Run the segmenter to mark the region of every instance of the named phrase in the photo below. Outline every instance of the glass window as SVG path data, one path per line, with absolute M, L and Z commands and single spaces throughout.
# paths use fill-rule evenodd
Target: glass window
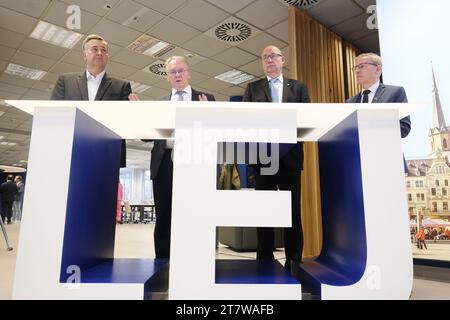
M 448 211 L 448 202 L 443 202 L 443 211 Z
M 150 170 L 146 170 L 144 174 L 144 189 L 143 200 L 146 202 L 154 202 L 153 197 L 153 187 L 152 182 L 150 178 Z
M 432 203 L 433 207 L 433 212 L 437 212 L 437 202 L 434 202 Z
M 410 194 L 408 194 L 408 201 L 412 201 L 412 195 Z
M 436 194 L 436 188 L 432 188 L 431 191 L 432 195 L 435 196 Z
M 129 172 L 125 171 L 120 173 L 120 181 L 123 187 L 123 199 L 126 200 L 131 200 L 132 190 L 132 172 L 128 171 Z
M 439 180 L 434 181 L 436 182 L 436 186 L 439 186 Z

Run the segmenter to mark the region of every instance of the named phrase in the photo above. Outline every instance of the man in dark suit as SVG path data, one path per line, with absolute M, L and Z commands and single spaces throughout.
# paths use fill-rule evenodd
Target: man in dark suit
M 364 53 L 356 57 L 354 70 L 355 71 L 358 84 L 362 86 L 362 91 L 345 102 L 350 103 L 407 103 L 407 97 L 403 87 L 399 86 L 386 85 L 380 82 L 380 79 L 382 71 L 382 62 L 381 57 L 373 53 Z M 410 116 L 400 119 L 400 129 L 401 137 L 404 138 L 408 135 L 411 129 L 411 123 Z M 405 172 L 407 172 L 406 162 L 404 162 L 405 168 Z
M 7 181 L 3 183 L 0 187 L 0 193 L 2 204 L 2 208 L 1 215 L 2 221 L 8 223 L 12 223 L 11 219 L 12 217 L 12 207 L 15 197 L 18 192 L 17 185 L 13 181 L 14 178 L 12 174 L 7 176 Z
M 96 100 L 137 100 L 137 96 L 131 92 L 131 83 L 110 77 L 106 73 L 106 67 L 109 59 L 108 50 L 108 43 L 101 37 L 97 35 L 88 35 L 82 44 L 82 54 L 83 58 L 86 63 L 86 71 L 81 74 L 66 74 L 59 76 L 58 80 L 51 95 L 51 100 L 87 100 L 91 101 Z M 121 168 L 126 166 L 126 149 L 125 140 L 122 140 Z
M 171 213 L 172 205 L 172 191 L 173 169 L 172 153 L 173 147 L 173 140 L 143 140 L 146 141 L 154 141 L 154 145 L 151 152 L 151 159 L 150 168 L 153 185 L 156 214 L 157 215 L 154 232 L 154 241 L 156 258 L 170 258 L 170 252 Z M 215 96 L 194 90 L 189 84 L 190 76 L 188 64 L 186 58 L 179 56 L 174 56 L 167 59 L 165 63 L 166 76 L 172 87 L 171 93 L 160 100 L 173 101 L 215 101 Z
M 300 179 L 303 166 L 303 142 L 295 144 L 279 144 L 279 171 L 273 175 L 262 175 L 261 165 L 255 165 L 255 190 L 290 190 L 292 202 L 292 227 L 284 229 L 284 239 L 286 260 L 285 268 L 290 271 L 293 263 L 296 267 L 302 259 L 303 237 L 301 221 L 300 200 L 301 188 Z M 242 101 L 257 102 L 277 102 L 300 103 L 309 103 L 310 101 L 306 85 L 299 81 L 283 77 L 282 70 L 285 59 L 278 47 L 268 46 L 262 52 L 262 65 L 266 78 L 248 84 Z M 274 229 L 259 227 L 257 231 L 258 242 L 257 259 L 274 259 Z

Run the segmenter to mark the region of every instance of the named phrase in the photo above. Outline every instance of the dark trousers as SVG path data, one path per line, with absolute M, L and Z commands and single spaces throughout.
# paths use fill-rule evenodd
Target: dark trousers
M 7 222 L 11 222 L 12 214 L 12 209 L 13 201 L 3 201 L 2 204 L 1 217 L 3 222 L 5 222 L 5 219 L 7 219 Z
M 154 238 L 155 254 L 156 258 L 162 258 L 169 259 L 170 255 L 170 243 L 171 223 L 172 199 L 173 163 L 171 157 L 171 150 L 166 149 L 158 171 L 157 175 L 153 180 L 153 189 L 156 213 L 156 219 L 154 233 Z
M 303 237 L 301 221 L 300 196 L 301 189 L 300 180 L 300 171 L 291 171 L 281 168 L 276 175 L 261 175 L 259 167 L 255 172 L 255 190 L 291 190 L 292 222 L 292 228 L 284 228 L 284 242 L 286 259 L 293 261 L 301 261 L 303 246 Z M 269 227 L 259 227 L 257 230 L 258 243 L 257 254 L 257 259 L 274 259 L 273 251 L 274 249 L 274 229 Z M 274 216 L 278 213 L 275 211 Z

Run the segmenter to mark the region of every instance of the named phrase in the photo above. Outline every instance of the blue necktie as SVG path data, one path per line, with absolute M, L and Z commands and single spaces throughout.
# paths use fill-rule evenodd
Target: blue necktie
M 278 103 L 279 102 L 278 85 L 280 82 L 281 81 L 277 78 L 270 80 L 270 87 L 272 102 Z

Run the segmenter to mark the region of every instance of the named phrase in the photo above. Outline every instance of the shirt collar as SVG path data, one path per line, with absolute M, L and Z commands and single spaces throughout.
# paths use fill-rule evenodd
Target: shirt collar
M 107 70 L 104 70 L 96 76 L 96 77 L 91 74 L 87 69 L 86 72 L 86 77 L 88 81 L 91 80 L 97 80 L 101 81 L 106 71 Z
M 268 81 L 269 82 L 274 79 L 279 79 L 280 83 L 283 84 L 283 76 L 281 73 L 279 76 L 275 78 L 271 78 L 268 76 L 266 76 Z
M 181 90 L 177 90 L 173 88 L 172 89 L 172 95 L 173 97 L 176 93 L 176 92 L 180 91 L 184 91 L 186 93 L 190 95 L 192 95 L 192 89 L 190 85 L 188 85 L 188 86 Z
M 366 89 L 363 89 L 362 92 L 366 90 L 370 90 L 372 92 L 370 93 L 375 93 L 377 90 L 380 84 L 380 81 L 377 81 L 377 82 L 373 84 L 373 85 Z

